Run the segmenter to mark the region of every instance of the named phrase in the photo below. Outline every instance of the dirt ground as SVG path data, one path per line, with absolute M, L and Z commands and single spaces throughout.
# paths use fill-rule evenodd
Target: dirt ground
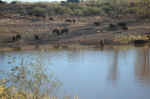
M 62 44 L 68 45 L 73 44 L 86 45 L 101 46 L 100 42 L 103 40 L 105 45 L 110 45 L 129 44 L 127 43 L 122 43 L 118 41 L 114 38 L 121 35 L 125 36 L 134 35 L 149 35 L 150 33 L 150 25 L 149 20 L 144 20 L 139 21 L 139 20 L 133 18 L 119 19 L 111 19 L 103 17 L 97 16 L 94 17 L 74 17 L 73 19 L 77 20 L 76 21 L 75 23 L 70 22 L 66 22 L 64 21 L 68 18 L 62 17 L 54 17 L 53 16 L 54 20 L 51 20 L 39 18 L 27 18 L 23 17 L 15 18 L 11 18 L 5 17 L 0 19 L 0 47 L 7 47 L 18 48 L 23 46 L 48 44 L 53 45 L 64 45 Z M 128 30 L 124 30 L 120 28 L 119 28 L 115 30 L 109 30 L 109 25 L 112 24 L 116 24 L 121 21 L 127 22 Z M 69 32 L 68 34 L 60 35 L 58 36 L 53 34 L 52 31 L 56 28 L 60 29 L 67 28 L 68 28 Z M 14 42 L 12 37 L 17 34 L 21 35 L 21 40 L 16 41 Z M 35 34 L 39 36 L 39 40 L 35 40 L 34 36 Z M 101 24 L 97 26 L 96 26 L 93 22 L 98 22 Z

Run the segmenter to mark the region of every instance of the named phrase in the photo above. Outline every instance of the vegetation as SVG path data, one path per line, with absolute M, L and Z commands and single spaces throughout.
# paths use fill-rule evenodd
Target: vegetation
M 127 43 L 125 44 L 130 43 L 136 40 L 149 40 L 148 35 L 122 35 L 124 34 L 115 36 L 114 42 L 115 41 L 122 43 Z
M 7 12 L 21 15 L 32 16 L 40 16 L 42 17 L 47 16 L 64 15 L 83 16 L 103 15 L 108 15 L 113 17 L 121 14 L 126 15 L 130 14 L 131 15 L 135 15 L 141 17 L 148 17 L 150 14 L 150 1 L 148 0 L 141 0 L 138 2 L 129 2 L 122 0 L 107 0 L 104 2 L 103 2 L 100 0 L 94 1 L 96 2 L 89 1 L 78 3 L 65 2 L 61 3 L 53 2 L 49 3 L 45 2 L 35 3 L 25 3 L 13 1 L 13 2 L 5 4 L 1 4 L 0 8 L 0 12 L 7 13 Z
M 3 75 L 3 77 L 0 81 L 0 99 L 49 99 L 50 95 L 52 95 L 53 92 L 57 91 L 57 89 L 61 86 L 61 82 L 58 80 L 56 78 L 52 72 L 47 72 L 45 67 L 41 62 L 42 56 L 38 56 L 37 59 L 34 60 L 30 63 L 25 64 L 25 60 L 23 59 L 21 59 L 21 61 L 20 65 L 15 66 L 12 68 L 11 68 L 10 72 L 1 72 L 1 75 Z M 12 66 L 14 65 L 12 64 L 17 64 L 15 56 L 14 58 L 10 57 L 11 61 L 7 62 Z

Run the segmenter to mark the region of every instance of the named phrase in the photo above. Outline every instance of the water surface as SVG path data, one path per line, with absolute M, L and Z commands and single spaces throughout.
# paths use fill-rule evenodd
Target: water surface
M 8 52 L 0 52 L 0 64 L 1 62 L 0 69 L 2 71 L 9 71 L 12 67 L 20 64 L 23 60 L 24 64 L 29 64 L 27 63 L 33 62 L 40 57 L 40 62 L 46 66 L 46 70 L 52 72 L 55 76 L 62 84 L 60 88 L 55 91 L 52 95 L 61 96 L 70 96 L 73 98 L 73 96 L 77 96 L 81 99 L 150 99 L 150 71 L 149 58 L 149 54 L 150 48 L 131 48 L 126 50 L 117 49 L 101 50 L 96 49 L 76 50 L 64 50 L 38 51 L 30 51 Z M 5 75 L 0 75 L 3 76 Z

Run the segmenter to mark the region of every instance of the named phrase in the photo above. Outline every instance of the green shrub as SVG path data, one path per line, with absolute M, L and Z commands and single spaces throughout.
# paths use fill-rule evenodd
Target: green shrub
M 45 8 L 38 7 L 34 7 L 31 11 L 32 14 L 36 16 L 45 16 L 47 12 Z
M 94 7 L 87 7 L 87 8 L 83 10 L 83 14 L 87 16 L 96 15 L 100 15 L 101 12 L 99 11 L 101 11 L 100 8 Z
M 83 10 L 78 9 L 74 9 L 76 10 L 73 10 L 73 14 L 77 16 L 83 16 L 84 14 L 83 15 Z

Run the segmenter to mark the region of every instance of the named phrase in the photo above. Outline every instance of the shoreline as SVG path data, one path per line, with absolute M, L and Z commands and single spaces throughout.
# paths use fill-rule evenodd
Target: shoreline
M 125 49 L 132 48 L 136 48 L 140 47 L 138 48 L 149 47 L 150 45 L 150 43 L 140 44 L 137 45 L 133 44 L 106 44 L 103 46 L 102 46 L 95 44 L 88 44 L 90 45 L 85 44 L 73 43 L 67 44 L 69 43 L 64 43 L 60 42 L 62 43 L 52 43 L 36 44 L 27 44 L 29 45 L 25 44 L 26 45 L 22 44 L 23 45 L 19 44 L 14 46 L 13 45 L 9 46 L 5 46 L 5 47 L 0 46 L 0 51 L 9 51 L 7 52 L 14 51 L 25 51 L 40 50 L 60 50 L 58 49 L 62 50 L 60 49 L 64 50 L 62 49 L 71 50 L 75 50 L 90 49 L 106 50 L 113 49 Z

